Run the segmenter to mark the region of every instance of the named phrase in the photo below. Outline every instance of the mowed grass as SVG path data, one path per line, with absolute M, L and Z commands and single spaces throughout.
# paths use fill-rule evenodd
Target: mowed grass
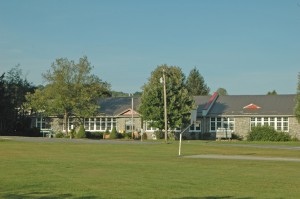
M 118 198 L 241 198 L 245 199 L 256 198 L 300 198 L 300 162 L 266 161 L 242 160 L 194 159 L 178 157 L 178 141 L 167 144 L 160 143 L 143 145 L 131 144 L 67 143 L 23 142 L 0 140 L 0 198 Z M 239 155 L 300 158 L 300 151 L 293 150 L 243 147 L 213 142 L 185 141 L 182 146 L 182 155 L 211 154 Z

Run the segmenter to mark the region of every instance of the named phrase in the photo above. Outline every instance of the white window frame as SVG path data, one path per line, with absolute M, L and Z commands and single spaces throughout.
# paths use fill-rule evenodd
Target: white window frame
M 41 130 L 47 129 L 46 126 L 46 119 L 43 117 L 36 117 L 35 123 L 35 127 Z
M 289 132 L 289 117 L 285 116 L 274 116 L 270 117 L 251 117 L 250 120 L 250 130 L 252 127 L 261 126 L 268 126 L 273 127 L 276 131 Z
M 210 132 L 216 132 L 218 128 L 223 128 L 227 129 L 232 130 L 233 133 L 235 129 L 235 118 L 233 117 L 210 117 L 210 121 L 209 126 Z M 214 129 L 212 128 L 213 126 L 214 128 Z
M 201 131 L 202 128 L 201 121 L 197 120 L 199 121 L 196 121 L 196 123 L 191 125 L 189 131 L 190 132 L 201 132 L 202 130 Z

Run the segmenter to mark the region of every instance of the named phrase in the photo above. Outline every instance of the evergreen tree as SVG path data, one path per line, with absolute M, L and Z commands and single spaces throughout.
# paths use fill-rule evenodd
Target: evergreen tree
M 23 131 L 31 125 L 27 117 L 25 108 L 22 106 L 25 101 L 25 96 L 26 94 L 34 91 L 34 86 L 30 83 L 23 76 L 22 71 L 19 64 L 11 69 L 7 73 L 3 73 L 0 78 L 0 131 L 13 132 L 17 133 Z
M 270 91 L 266 94 L 269 95 L 277 95 L 277 94 L 276 90 L 272 90 L 274 91 Z
M 188 90 L 189 94 L 189 95 L 193 96 L 202 95 L 208 95 L 210 91 L 210 88 L 206 85 L 203 77 L 200 73 L 198 69 L 195 66 L 195 68 L 191 70 L 186 82 L 186 86 Z

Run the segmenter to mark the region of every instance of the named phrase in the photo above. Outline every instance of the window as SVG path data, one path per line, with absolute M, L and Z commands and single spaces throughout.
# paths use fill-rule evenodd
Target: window
M 190 128 L 190 132 L 201 132 L 201 125 L 200 121 L 195 122 L 197 123 L 191 125 Z
M 146 121 L 145 123 L 145 127 L 146 131 L 150 131 L 154 132 L 154 131 L 158 129 L 152 126 L 153 124 L 153 122 L 151 121 Z
M 100 130 L 101 129 L 100 126 L 101 122 L 101 118 L 96 118 L 96 130 Z
M 46 122 L 45 118 L 41 117 L 37 117 L 39 118 L 36 118 L 36 122 L 35 127 L 41 129 L 46 129 Z
M 257 126 L 269 126 L 273 128 L 278 131 L 281 131 L 288 132 L 289 121 L 288 117 L 264 117 L 262 121 L 261 117 L 252 117 L 250 120 L 251 128 Z
M 105 131 L 106 129 L 106 118 L 101 118 L 101 131 Z
M 100 117 L 102 118 L 96 117 L 98 118 L 85 118 L 84 120 L 84 124 L 85 130 L 92 131 L 106 131 L 107 128 L 110 132 L 112 129 L 112 128 L 117 126 L 117 122 L 116 118 L 112 118 Z
M 234 130 L 235 122 L 234 118 L 230 117 L 217 117 L 213 118 L 214 117 L 210 118 L 210 130 L 211 132 L 215 132 L 218 128 L 222 128 L 229 129 L 233 131 Z

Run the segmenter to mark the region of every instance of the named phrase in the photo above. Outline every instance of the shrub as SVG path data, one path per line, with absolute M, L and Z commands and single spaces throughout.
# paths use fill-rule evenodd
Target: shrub
M 231 139 L 238 140 L 243 140 L 243 137 L 237 134 L 233 133 L 232 132 L 232 136 Z
M 147 140 L 147 133 L 144 132 L 142 135 L 142 140 Z
M 103 139 L 103 132 L 92 132 L 86 131 L 86 138 L 93 139 Z
M 163 131 L 159 130 L 157 131 L 154 132 L 154 133 L 157 139 L 164 139 L 164 135 L 165 136 Z
M 110 139 L 117 139 L 118 138 L 118 134 L 116 128 L 117 127 L 113 127 L 113 128 L 110 134 Z
M 58 138 L 64 138 L 64 134 L 61 132 L 59 132 L 55 134 L 55 137 Z
M 86 138 L 86 133 L 83 125 L 80 125 L 79 131 L 77 132 L 76 137 L 77 138 Z
M 125 139 L 131 139 L 132 137 L 132 133 L 130 132 L 124 132 L 123 134 Z
M 291 141 L 291 136 L 288 134 L 284 132 L 278 132 L 273 128 L 269 126 L 256 126 L 258 127 L 253 127 L 251 132 L 249 132 L 247 136 L 247 140 L 252 141 Z

